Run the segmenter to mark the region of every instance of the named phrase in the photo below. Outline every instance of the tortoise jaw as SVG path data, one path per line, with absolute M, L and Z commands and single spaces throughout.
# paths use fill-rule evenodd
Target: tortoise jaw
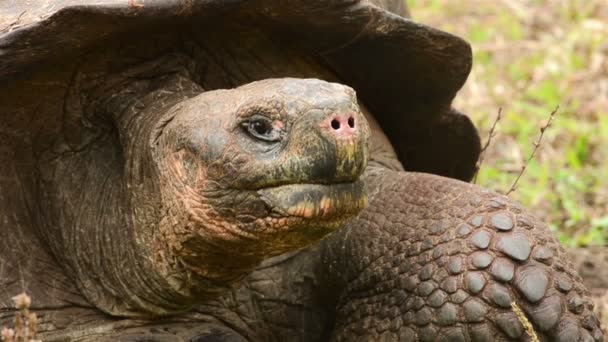
M 329 184 L 322 184 L 306 183 L 290 184 L 267 188 L 258 190 L 262 200 L 275 211 L 287 217 L 297 217 L 309 220 L 328 221 L 338 220 L 353 216 L 359 213 L 367 204 L 367 195 L 364 186 L 363 181 L 357 180 L 352 182 Z

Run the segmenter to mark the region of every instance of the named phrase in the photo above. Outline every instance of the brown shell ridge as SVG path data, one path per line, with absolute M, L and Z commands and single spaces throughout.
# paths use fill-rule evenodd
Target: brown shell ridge
M 62 60 L 66 54 L 79 55 L 113 34 L 138 30 L 147 25 L 167 27 L 167 31 L 179 33 L 178 26 L 207 18 L 224 16 L 269 30 L 279 41 L 300 46 L 318 58 L 337 75 L 342 82 L 352 86 L 370 109 L 397 150 L 397 154 L 407 170 L 429 172 L 469 181 L 475 170 L 471 156 L 479 153 L 477 130 L 467 118 L 459 115 L 457 120 L 452 120 L 451 102 L 468 77 L 472 65 L 471 48 L 463 39 L 406 19 L 377 6 L 377 2 L 349 0 L 311 1 L 296 0 L 284 1 L 258 0 L 208 1 L 147 0 L 143 6 L 131 6 L 129 1 L 103 0 L 95 3 L 73 0 L 31 0 L 29 6 L 0 6 L 0 17 L 5 17 L 9 24 L 0 23 L 0 32 L 10 30 L 0 35 L 0 86 L 18 79 L 27 78 L 29 70 L 47 68 L 44 62 Z M 460 147 L 448 156 L 440 149 L 434 148 L 441 143 Z M 204 35 L 210 33 L 202 29 L 199 34 Z

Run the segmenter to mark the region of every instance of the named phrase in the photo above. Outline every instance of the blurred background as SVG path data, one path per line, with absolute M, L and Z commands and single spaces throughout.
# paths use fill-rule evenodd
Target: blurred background
M 473 70 L 465 86 L 456 98 L 455 107 L 467 113 L 476 123 L 484 144 L 501 107 L 502 117 L 496 128 L 496 133 L 489 146 L 476 182 L 485 187 L 504 193 L 508 191 L 533 149 L 536 141 L 551 112 L 560 105 L 551 126 L 547 129 L 538 150 L 519 181 L 517 189 L 509 196 L 521 202 L 538 216 L 549 222 L 562 243 L 567 246 L 605 246 L 608 239 L 608 0 L 499 0 L 495 1 L 406 0 L 414 20 L 459 35 L 471 43 L 474 54 Z
M 608 0 L 406 0 L 414 20 L 458 35 L 469 41 L 473 49 L 473 70 L 466 84 L 456 98 L 454 106 L 469 115 L 479 129 L 483 145 L 487 140 L 500 108 L 502 113 L 476 179 L 476 184 L 505 194 L 509 192 L 523 165 L 527 165 L 515 191 L 509 195 L 549 223 L 563 245 L 571 248 L 573 259 L 592 294 L 604 327 L 608 327 L 608 211 Z M 533 159 L 527 162 L 551 113 L 559 105 L 551 125 L 545 132 Z

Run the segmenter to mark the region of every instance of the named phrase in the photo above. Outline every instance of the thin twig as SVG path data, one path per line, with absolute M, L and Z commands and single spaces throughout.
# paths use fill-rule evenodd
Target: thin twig
M 502 114 L 502 108 L 499 108 L 498 111 L 497 115 L 490 130 L 488 137 L 481 151 L 480 156 L 478 162 L 476 166 L 476 171 L 473 179 L 473 183 L 476 183 L 478 174 L 480 170 L 484 160 L 486 153 L 487 150 L 491 142 L 492 138 L 496 135 L 495 130 L 499 121 L 501 120 Z
M 516 178 L 511 187 L 506 194 L 507 196 L 511 193 L 517 189 L 517 184 L 521 177 L 524 173 L 528 165 L 534 157 L 540 145 L 545 132 L 549 128 L 552 123 L 559 108 L 559 104 L 551 113 L 545 125 L 541 126 L 540 130 L 540 134 L 536 141 L 533 143 L 534 145 L 533 149 L 529 157 L 522 166 Z

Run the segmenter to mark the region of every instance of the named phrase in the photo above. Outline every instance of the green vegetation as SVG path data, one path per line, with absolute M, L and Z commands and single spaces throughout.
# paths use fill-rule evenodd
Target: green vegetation
M 541 144 L 534 158 L 519 181 L 517 190 L 509 195 L 550 223 L 563 244 L 568 246 L 591 245 L 607 245 L 608 234 L 608 0 L 503 0 L 497 1 L 407 0 L 415 20 L 458 35 L 468 40 L 474 49 L 474 67 L 466 86 L 460 91 L 454 106 L 470 115 L 479 128 L 484 142 L 500 108 L 503 108 L 503 116 L 498 124 L 497 133 L 488 150 L 476 183 L 506 194 L 532 151 L 542 127 L 555 107 L 560 106 L 552 125 L 545 133 Z

